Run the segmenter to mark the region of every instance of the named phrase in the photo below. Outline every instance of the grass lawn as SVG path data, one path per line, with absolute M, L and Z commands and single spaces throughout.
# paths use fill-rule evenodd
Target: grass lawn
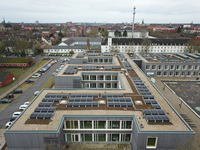
M 10 73 L 14 74 L 16 80 L 17 79 L 23 74 L 27 72 L 26 71 L 30 68 L 0 68 L 0 72 L 12 72 Z
M 33 70 L 33 72 L 42 66 L 47 62 L 50 60 L 42 60 Z

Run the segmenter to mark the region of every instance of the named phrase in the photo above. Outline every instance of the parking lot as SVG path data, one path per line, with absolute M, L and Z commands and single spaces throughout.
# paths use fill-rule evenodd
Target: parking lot
M 4 108 L 0 113 L 0 128 L 1 128 L 9 121 L 12 116 L 12 115 L 14 112 L 19 110 L 19 106 L 23 104 L 23 103 L 27 101 L 32 97 L 34 92 L 38 90 L 52 75 L 53 72 L 58 68 L 59 68 L 60 64 L 62 61 L 60 60 L 59 62 L 55 64 L 39 78 L 33 83 L 30 84 L 32 85 L 27 88 L 29 89 L 25 89 L 27 90 L 21 94 L 19 94 L 17 98 L 11 103 L 9 105 L 7 104 L 0 104 L 1 105 L 5 105 L 8 107 L 4 107 Z
M 179 97 L 186 103 L 199 115 L 200 115 L 200 84 L 196 84 L 199 83 L 200 83 L 200 82 L 194 81 L 177 81 L 179 82 L 175 81 L 177 82 L 165 82 L 176 94 Z

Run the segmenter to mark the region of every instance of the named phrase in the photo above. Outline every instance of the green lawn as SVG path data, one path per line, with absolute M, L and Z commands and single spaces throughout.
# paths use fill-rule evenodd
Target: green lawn
M 0 63 L 28 63 L 30 61 L 30 57 L 28 58 L 24 57 L 16 58 L 2 58 L 1 56 L 0 61 Z

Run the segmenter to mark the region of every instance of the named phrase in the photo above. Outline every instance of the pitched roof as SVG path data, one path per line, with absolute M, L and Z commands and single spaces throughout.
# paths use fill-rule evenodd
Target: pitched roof
M 10 72 L 0 72 L 0 82 L 2 82 L 7 76 Z

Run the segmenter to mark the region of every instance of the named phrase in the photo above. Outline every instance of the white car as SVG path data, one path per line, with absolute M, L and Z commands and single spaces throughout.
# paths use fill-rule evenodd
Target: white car
M 54 76 L 58 73 L 54 72 L 53 71 L 52 76 Z
M 54 60 L 52 61 L 56 63 L 57 61 L 58 60 Z
M 6 123 L 6 128 L 10 127 L 11 126 L 13 122 L 11 121 L 10 121 Z
M 38 78 L 42 75 L 40 74 L 36 74 L 31 77 L 33 78 Z
M 14 112 L 12 117 L 18 117 L 21 113 L 22 112 Z
M 34 94 L 36 96 L 41 92 L 39 91 L 35 91 Z
M 31 102 L 26 102 L 22 105 L 29 105 L 30 103 Z
M 19 108 L 19 110 L 24 110 L 29 106 L 27 105 L 21 105 Z

